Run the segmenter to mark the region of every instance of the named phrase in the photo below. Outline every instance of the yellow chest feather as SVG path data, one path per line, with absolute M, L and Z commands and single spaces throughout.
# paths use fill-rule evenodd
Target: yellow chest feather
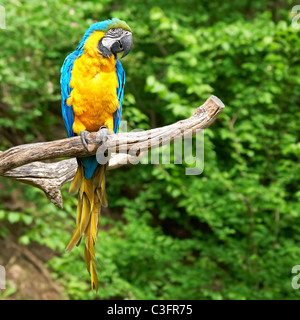
M 116 62 L 114 56 L 109 58 L 105 58 L 98 54 L 94 57 L 87 53 L 84 54 L 75 60 L 72 72 L 70 86 L 72 90 L 71 94 L 67 101 L 68 106 L 72 104 L 74 116 L 73 131 L 78 134 L 83 130 L 87 130 L 91 132 L 96 131 L 102 126 L 107 125 L 111 131 L 113 126 L 113 114 L 119 105 L 117 97 L 117 91 L 118 84 L 115 66 Z

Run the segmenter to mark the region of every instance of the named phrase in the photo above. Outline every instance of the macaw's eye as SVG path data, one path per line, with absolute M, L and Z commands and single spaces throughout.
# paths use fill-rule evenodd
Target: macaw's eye
M 121 34 L 122 30 L 121 28 L 111 28 L 108 32 L 111 34 L 116 35 Z

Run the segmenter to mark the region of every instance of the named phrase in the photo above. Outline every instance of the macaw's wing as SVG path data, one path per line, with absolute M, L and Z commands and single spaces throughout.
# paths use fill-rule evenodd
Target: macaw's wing
M 73 131 L 72 129 L 73 123 L 73 110 L 72 106 L 68 106 L 66 102 L 66 101 L 70 95 L 72 89 L 70 87 L 71 75 L 75 59 L 77 58 L 77 56 L 76 52 L 72 52 L 74 53 L 69 54 L 65 60 L 61 69 L 61 77 L 60 81 L 61 85 L 62 105 L 61 103 L 63 119 L 67 130 L 68 137 L 72 137 L 76 135 Z
M 114 133 L 117 133 L 121 119 L 122 113 L 122 102 L 124 93 L 125 77 L 125 73 L 121 64 L 119 60 L 117 60 L 116 64 L 116 68 L 117 78 L 118 82 L 117 95 L 119 102 L 119 109 L 118 107 L 114 114 Z

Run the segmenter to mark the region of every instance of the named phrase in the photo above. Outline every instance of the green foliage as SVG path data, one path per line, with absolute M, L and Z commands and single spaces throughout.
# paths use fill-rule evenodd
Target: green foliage
M 60 111 L 59 71 L 65 56 L 74 49 L 86 29 L 93 21 L 111 17 L 125 19 L 134 32 L 134 49 L 123 62 L 126 73 L 126 82 L 123 120 L 128 121 L 129 129 L 140 128 L 145 129 L 169 124 L 189 116 L 197 106 L 213 93 L 221 98 L 227 107 L 213 126 L 205 131 L 205 167 L 202 175 L 186 177 L 184 167 L 179 165 L 142 165 L 119 169 L 108 173 L 109 210 L 101 217 L 96 256 L 99 262 L 100 288 L 97 295 L 90 292 L 89 279 L 83 260 L 83 244 L 66 255 L 64 248 L 75 224 L 76 199 L 63 190 L 64 210 L 55 209 L 38 189 L 1 180 L 1 198 L 6 199 L 12 194 L 17 194 L 19 201 L 26 201 L 27 205 L 17 210 L 9 210 L 5 200 L 1 203 L 0 220 L 12 224 L 21 224 L 20 242 L 26 245 L 32 241 L 45 245 L 58 254 L 47 263 L 54 277 L 62 283 L 68 296 L 73 299 L 116 298 L 127 299 L 299 299 L 299 293 L 291 288 L 291 268 L 299 262 L 300 181 L 299 106 L 300 91 L 299 32 L 291 27 L 292 2 L 254 1 L 174 1 L 166 0 L 141 2 L 124 0 L 120 5 L 110 1 L 51 0 L 46 2 L 17 0 L 5 4 L 7 15 L 7 30 L 0 30 L 1 51 L 0 64 L 0 129 L 2 150 L 13 144 L 65 137 Z M 0 236 L 5 238 L 9 231 L 3 227 L 0 231 Z

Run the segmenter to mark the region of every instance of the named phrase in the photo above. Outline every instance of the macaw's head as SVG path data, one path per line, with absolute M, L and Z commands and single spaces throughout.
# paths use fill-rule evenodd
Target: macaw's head
M 93 56 L 101 55 L 106 58 L 111 58 L 113 55 L 117 60 L 117 53 L 123 53 L 121 58 L 125 57 L 130 51 L 132 47 L 133 42 L 132 37 L 132 33 L 130 27 L 125 23 L 127 22 L 117 19 L 112 19 L 96 23 L 90 26 L 90 27 L 86 32 L 78 48 L 79 50 L 83 50 Z

